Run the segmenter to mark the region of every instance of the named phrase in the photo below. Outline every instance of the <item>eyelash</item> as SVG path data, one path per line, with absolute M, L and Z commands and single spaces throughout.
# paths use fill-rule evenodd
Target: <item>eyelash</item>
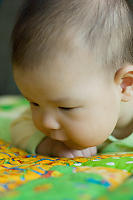
M 72 107 L 73 108 L 66 107 L 59 107 L 57 108 L 67 111 L 69 111 L 76 108 Z
M 69 107 L 71 108 L 67 107 L 57 107 L 60 109 L 65 111 L 69 111 L 73 109 L 75 109 L 75 107 Z M 38 107 L 39 105 L 39 104 L 32 102 L 31 103 L 32 105 Z
M 39 104 L 32 102 L 31 103 L 32 105 L 38 107 L 39 105 Z

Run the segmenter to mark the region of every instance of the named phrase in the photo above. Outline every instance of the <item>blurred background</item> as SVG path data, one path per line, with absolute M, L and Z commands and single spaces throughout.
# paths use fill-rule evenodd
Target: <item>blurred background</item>
M 16 17 L 23 1 L 24 0 L 0 0 L 0 95 L 11 94 L 19 94 L 19 92 L 14 82 L 12 74 L 11 55 L 11 43 L 10 39 L 12 30 L 15 22 L 16 21 Z

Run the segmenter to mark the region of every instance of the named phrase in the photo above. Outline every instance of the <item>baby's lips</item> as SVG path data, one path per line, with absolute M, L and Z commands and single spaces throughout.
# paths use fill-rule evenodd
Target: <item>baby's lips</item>
M 68 140 L 68 139 L 63 131 L 58 132 L 60 131 L 55 131 L 51 133 L 50 134 L 50 138 L 55 140 L 62 141 L 63 142 Z

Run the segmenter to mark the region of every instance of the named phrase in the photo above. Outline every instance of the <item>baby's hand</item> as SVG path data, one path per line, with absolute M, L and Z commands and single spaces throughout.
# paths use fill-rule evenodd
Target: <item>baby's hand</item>
M 52 150 L 52 154 L 53 156 L 62 157 L 70 158 L 79 157 L 92 157 L 90 156 L 96 155 L 97 152 L 96 147 L 92 147 L 81 150 L 77 150 L 68 148 L 65 144 L 57 141 L 57 143 L 55 143 Z
M 96 147 L 91 147 L 81 150 L 76 150 L 68 148 L 64 143 L 54 140 L 51 139 L 47 137 L 48 138 L 46 138 L 38 145 L 37 150 L 36 152 L 43 155 L 51 156 L 64 157 L 68 158 L 81 157 L 90 157 L 94 155 L 96 155 L 97 151 Z

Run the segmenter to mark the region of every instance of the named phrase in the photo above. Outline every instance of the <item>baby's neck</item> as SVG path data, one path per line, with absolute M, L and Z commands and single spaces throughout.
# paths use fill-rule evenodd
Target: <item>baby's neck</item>
M 113 133 L 111 134 L 117 138 L 121 139 L 126 137 L 130 135 L 133 131 L 133 101 L 129 101 L 131 102 L 121 102 L 120 112 L 119 119 L 113 132 Z

